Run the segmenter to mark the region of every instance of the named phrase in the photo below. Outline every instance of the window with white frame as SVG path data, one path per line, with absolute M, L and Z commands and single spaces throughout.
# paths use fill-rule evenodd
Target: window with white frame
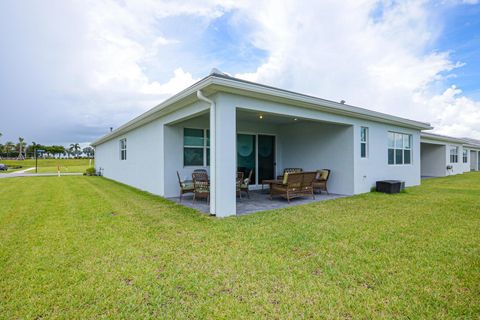
M 367 158 L 368 156 L 368 138 L 369 140 L 368 133 L 368 128 L 366 127 L 361 127 L 360 130 L 360 148 L 361 158 Z
M 468 163 L 468 150 L 464 149 L 463 150 L 463 163 Z
M 208 166 L 210 161 L 210 154 L 209 129 L 184 128 L 183 137 L 184 153 L 183 158 L 184 166 Z
M 388 132 L 388 165 L 404 165 L 411 164 L 412 154 L 412 135 L 394 132 Z
M 450 163 L 458 163 L 458 147 L 451 147 L 450 150 Z
M 127 158 L 127 142 L 126 138 L 119 140 L 120 157 L 120 160 L 126 160 Z

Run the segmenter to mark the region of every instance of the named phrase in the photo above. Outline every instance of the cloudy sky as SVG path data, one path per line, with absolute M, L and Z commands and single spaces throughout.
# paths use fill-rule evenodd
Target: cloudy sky
M 147 110 L 208 74 L 215 67 L 238 77 L 338 101 L 344 99 L 350 104 L 409 118 L 432 123 L 440 134 L 480 138 L 480 5 L 477 0 L 399 1 L 353 0 L 349 1 L 249 0 L 242 1 L 206 0 L 159 1 L 155 0 L 30 1 L 4 0 L 0 2 L 0 130 L 3 134 L 0 142 L 25 137 L 28 142 L 53 143 L 88 142 Z

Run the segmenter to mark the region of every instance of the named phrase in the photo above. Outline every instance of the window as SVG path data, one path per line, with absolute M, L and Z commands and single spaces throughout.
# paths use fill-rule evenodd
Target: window
M 202 129 L 184 128 L 184 166 L 209 166 L 210 155 L 209 130 L 207 129 Z
M 463 152 L 463 163 L 467 163 L 468 161 L 468 150 L 464 149 Z
M 451 147 L 450 150 L 450 163 L 458 163 L 458 147 Z
M 411 148 L 412 142 L 412 135 L 392 132 L 388 132 L 388 165 L 398 165 L 411 164 L 412 152 Z
M 368 128 L 366 127 L 361 127 L 360 134 L 360 148 L 361 158 L 367 158 L 368 156 Z
M 120 151 L 120 160 L 126 160 L 127 158 L 127 143 L 126 138 L 122 139 L 121 139 L 119 143 Z

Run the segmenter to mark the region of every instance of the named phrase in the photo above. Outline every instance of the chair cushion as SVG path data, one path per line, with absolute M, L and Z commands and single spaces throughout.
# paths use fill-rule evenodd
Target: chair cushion
M 289 174 L 290 173 L 286 172 L 283 177 L 283 182 L 281 183 L 286 184 L 287 184 L 288 180 L 288 176 Z
M 182 182 L 182 189 L 193 189 L 194 187 L 194 186 L 193 182 Z
M 324 170 L 320 170 L 319 180 L 327 180 L 328 176 L 328 171 Z

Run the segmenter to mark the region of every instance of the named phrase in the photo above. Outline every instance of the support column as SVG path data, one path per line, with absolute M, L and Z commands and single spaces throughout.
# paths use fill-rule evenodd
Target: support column
M 210 162 L 210 173 L 211 177 L 210 196 L 210 212 L 218 217 L 224 217 L 236 214 L 236 184 L 235 186 L 237 168 L 236 157 L 236 107 L 217 101 L 216 105 L 210 112 L 211 157 Z

